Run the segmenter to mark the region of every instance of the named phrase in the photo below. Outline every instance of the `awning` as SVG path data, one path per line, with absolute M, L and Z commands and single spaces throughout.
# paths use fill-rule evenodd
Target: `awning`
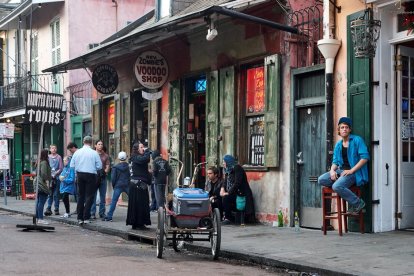
M 18 23 L 23 21 L 25 17 L 30 16 L 31 11 L 32 12 L 36 9 L 42 7 L 38 5 L 40 5 L 46 3 L 63 2 L 66 0 L 27 0 L 22 3 L 14 9 L 6 16 L 5 17 L 0 19 L 0 30 L 6 30 L 17 29 L 19 25 L 20 24 Z M 20 28 L 24 29 L 24 24 L 21 24 Z
M 183 34 L 188 33 L 192 30 L 206 25 L 205 18 L 215 15 L 220 15 L 220 19 L 227 17 L 240 19 L 291 33 L 298 34 L 298 29 L 262 18 L 243 13 L 235 8 L 244 10 L 260 3 L 268 2 L 268 0 L 241 0 L 237 1 L 227 2 L 223 4 L 203 7 L 184 14 L 180 14 L 151 23 L 144 24 L 128 34 L 98 47 L 87 53 L 81 56 L 43 70 L 42 72 L 53 72 L 51 73 L 65 72 L 69 70 L 91 67 L 104 62 L 121 56 L 176 36 Z

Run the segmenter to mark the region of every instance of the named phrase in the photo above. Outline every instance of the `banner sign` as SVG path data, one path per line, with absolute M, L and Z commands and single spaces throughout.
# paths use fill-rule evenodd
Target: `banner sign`
M 146 88 L 151 89 L 158 89 L 164 85 L 168 78 L 169 70 L 167 62 L 165 58 L 159 53 L 155 51 L 145 51 L 140 54 L 137 59 L 135 63 L 134 68 L 135 75 L 140 84 Z
M 117 88 L 119 83 L 119 80 L 117 72 L 115 68 L 110 65 L 106 64 L 102 64 L 102 65 L 97 66 L 94 70 L 92 74 L 92 82 L 97 91 L 103 94 L 110 94 L 114 92 Z
M 28 91 L 26 103 L 25 122 L 30 123 L 40 124 L 42 123 L 50 125 L 58 125 L 63 118 L 64 112 L 62 111 L 64 100 L 63 95 L 59 94 L 39 92 L 35 91 Z
M 13 123 L 0 123 L 0 138 L 8 138 L 12 139 L 14 138 L 14 134 L 15 126 Z

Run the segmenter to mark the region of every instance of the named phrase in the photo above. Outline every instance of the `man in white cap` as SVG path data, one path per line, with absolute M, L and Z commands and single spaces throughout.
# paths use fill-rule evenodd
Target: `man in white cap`
M 112 168 L 111 180 L 113 188 L 114 189 L 111 203 L 109 211 L 106 216 L 103 220 L 106 221 L 112 221 L 113 215 L 120 195 L 124 192 L 128 195 L 128 191 L 130 179 L 130 174 L 129 165 L 126 160 L 127 160 L 127 156 L 126 152 L 121 151 L 118 155 L 118 159 L 120 162 Z
M 83 147 L 74 153 L 69 167 L 74 167 L 77 177 L 78 192 L 79 196 L 77 204 L 77 217 L 79 225 L 86 223 L 90 223 L 90 211 L 93 201 L 96 189 L 96 183 L 97 171 L 102 168 L 102 163 L 100 158 L 97 152 L 91 148 L 92 142 L 92 136 L 85 136 L 83 140 Z

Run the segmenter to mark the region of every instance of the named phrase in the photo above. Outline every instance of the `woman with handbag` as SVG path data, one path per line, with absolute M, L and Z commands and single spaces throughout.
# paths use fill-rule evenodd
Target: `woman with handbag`
M 132 225 L 132 229 L 138 229 L 142 230 L 146 229 L 146 225 L 151 225 L 150 215 L 149 200 L 148 186 L 151 182 L 151 176 L 148 170 L 148 164 L 150 161 L 150 149 L 145 149 L 142 143 L 138 142 L 133 145 L 131 154 L 130 163 L 131 179 L 130 179 L 128 199 L 128 205 L 126 225 Z
M 49 184 L 51 180 L 51 169 L 49 164 L 48 155 L 48 150 L 43 150 L 41 151 L 39 163 L 39 168 L 37 178 L 35 181 L 37 181 L 38 189 L 37 199 L 36 206 L 36 218 L 38 224 L 50 224 L 45 220 L 43 218 L 43 214 L 44 206 L 48 197 L 50 190 Z
M 250 188 L 245 170 L 241 166 L 237 164 L 235 158 L 230 155 L 225 155 L 223 158 L 223 165 L 225 174 L 225 178 L 220 193 L 223 199 L 223 203 L 224 219 L 222 224 L 229 224 L 234 222 L 233 211 L 240 211 L 243 217 L 241 221 L 244 222 L 244 215 L 248 215 L 251 217 L 250 221 L 255 222 L 255 212 L 252 192 Z

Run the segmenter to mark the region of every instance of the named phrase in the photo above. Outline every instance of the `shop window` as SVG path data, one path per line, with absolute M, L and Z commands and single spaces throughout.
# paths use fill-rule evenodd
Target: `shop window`
M 265 118 L 264 114 L 265 100 L 264 77 L 264 66 L 259 66 L 261 67 L 250 68 L 246 70 L 246 113 L 248 125 L 248 165 L 259 166 L 264 166 L 264 154 L 265 150 L 264 145 L 264 128 L 265 124 L 264 122 Z

